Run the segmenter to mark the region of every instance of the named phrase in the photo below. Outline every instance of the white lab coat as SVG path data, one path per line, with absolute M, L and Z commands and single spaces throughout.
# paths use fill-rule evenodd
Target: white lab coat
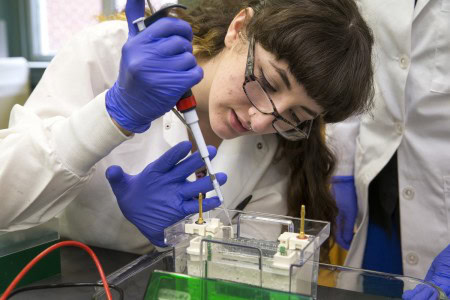
M 354 170 L 358 201 L 357 230 L 347 257 L 346 266 L 361 267 L 366 242 L 368 223 L 368 185 L 388 162 L 396 150 L 398 157 L 399 200 L 401 224 L 401 240 L 404 274 L 420 278 L 424 277 L 434 257 L 450 243 L 450 0 L 418 0 L 415 9 L 413 0 L 360 0 L 359 4 L 365 17 L 373 28 L 376 40 L 375 62 L 377 90 L 376 103 L 372 116 L 363 116 L 359 126 L 359 135 L 356 141 L 356 156 Z M 348 165 L 342 166 L 348 171 Z
M 112 86 L 118 75 L 121 49 L 127 37 L 127 24 L 121 20 L 101 23 L 75 36 L 53 60 L 25 106 L 15 106 L 12 112 L 9 129 L 0 131 L 0 231 L 10 231 L 27 228 L 46 221 L 55 216 L 59 216 L 62 236 L 97 246 L 139 253 L 149 250 L 149 242 L 134 226 L 123 217 L 104 174 L 107 167 L 114 164 L 120 165 L 128 173 L 137 174 L 147 165 L 177 143 L 188 139 L 186 128 L 171 112 L 154 121 L 147 132 L 127 139 L 113 124 L 105 108 L 105 91 Z M 213 162 L 214 170 L 227 173 L 228 181 L 222 188 L 227 207 L 232 208 L 249 195 L 254 196 L 246 209 L 283 215 L 287 213 L 286 193 L 287 181 L 287 166 L 285 162 L 272 163 L 278 143 L 274 135 L 244 137 L 223 141 Z M 255 235 L 277 235 L 272 231 L 261 226 L 255 230 Z

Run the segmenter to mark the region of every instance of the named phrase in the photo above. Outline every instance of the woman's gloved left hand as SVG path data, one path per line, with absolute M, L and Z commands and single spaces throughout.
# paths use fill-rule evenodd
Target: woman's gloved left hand
M 204 164 L 200 154 L 196 152 L 182 161 L 192 148 L 192 144 L 187 141 L 175 145 L 158 159 L 149 165 L 140 173 L 136 175 L 128 175 L 118 166 L 111 166 L 106 171 L 106 176 L 117 199 L 119 207 L 126 218 L 132 223 L 156 246 L 165 247 L 164 238 L 164 229 L 187 216 L 198 212 L 198 200 L 193 198 L 203 193 L 213 190 L 213 186 L 209 177 L 204 177 L 193 182 L 188 181 L 187 178 Z M 203 199 L 203 210 L 207 211 L 217 207 L 221 204 L 217 196 Z M 224 184 L 227 178 L 224 173 L 216 173 L 219 184 Z M 216 155 L 216 149 L 211 146 L 207 146 L 211 159 Z
M 450 295 L 450 243 L 433 261 L 424 280 L 432 283 L 441 288 L 448 298 Z M 406 291 L 403 295 L 403 300 L 430 300 L 439 299 L 439 298 L 435 290 L 433 290 L 428 286 L 422 284 L 411 290 Z

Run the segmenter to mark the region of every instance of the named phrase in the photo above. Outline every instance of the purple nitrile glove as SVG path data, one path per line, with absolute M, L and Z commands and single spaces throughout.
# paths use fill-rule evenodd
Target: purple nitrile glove
M 424 280 L 428 282 L 432 283 L 442 289 L 446 296 L 450 298 L 450 245 L 448 245 L 433 261 L 430 267 Z M 422 284 L 417 286 L 412 290 L 406 291 L 403 295 L 403 300 L 424 300 L 439 299 L 438 293 L 426 285 Z
M 165 247 L 164 240 L 164 229 L 191 214 L 198 212 L 198 200 L 193 198 L 201 193 L 205 193 L 214 189 L 209 177 L 204 177 L 193 182 L 188 181 L 187 178 L 204 164 L 199 153 L 195 153 L 183 160 L 192 148 L 192 144 L 187 141 L 175 145 L 158 159 L 149 165 L 140 173 L 136 175 L 125 174 L 119 166 L 111 166 L 106 171 L 106 176 L 117 199 L 119 207 L 126 218 L 132 223 L 156 246 Z M 203 210 L 208 211 L 221 205 L 220 200 L 216 197 L 203 199 Z M 224 173 L 216 173 L 219 184 L 224 184 L 227 178 Z M 207 146 L 211 159 L 216 155 L 216 149 L 211 146 Z
M 348 250 L 352 241 L 354 232 L 354 226 L 357 214 L 357 198 L 355 189 L 354 178 L 353 176 L 334 176 L 332 179 L 332 191 L 335 197 L 337 206 L 339 210 L 338 216 L 336 220 L 337 225 L 336 238 L 336 242 L 344 249 Z
M 125 9 L 127 17 L 129 32 L 128 39 L 122 49 L 119 76 L 112 88 L 106 94 L 106 108 L 111 117 L 123 128 L 134 133 L 142 133 L 150 127 L 150 123 L 172 109 L 184 93 L 203 79 L 203 70 L 199 67 L 193 54 L 191 42 L 193 37 L 192 28 L 188 23 L 180 19 L 168 17 L 160 19 L 139 33 L 133 21 L 144 16 L 145 0 L 128 0 Z

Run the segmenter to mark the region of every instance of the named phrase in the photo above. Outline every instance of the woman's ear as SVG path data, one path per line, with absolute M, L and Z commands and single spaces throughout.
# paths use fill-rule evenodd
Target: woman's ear
M 224 42 L 226 47 L 232 49 L 240 40 L 240 32 L 245 32 L 247 24 L 254 14 L 254 10 L 250 7 L 247 7 L 239 12 L 234 18 L 229 26 Z

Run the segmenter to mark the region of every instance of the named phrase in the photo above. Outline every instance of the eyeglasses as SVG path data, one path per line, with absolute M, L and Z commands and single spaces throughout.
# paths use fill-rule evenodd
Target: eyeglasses
M 254 62 L 255 44 L 254 37 L 249 38 L 249 47 L 247 61 L 246 65 L 245 80 L 243 84 L 243 89 L 250 103 L 262 114 L 275 116 L 271 126 L 283 137 L 289 140 L 296 141 L 308 138 L 312 127 L 313 120 L 306 120 L 302 121 L 293 110 L 290 109 L 280 114 L 276 108 L 274 102 L 268 94 L 258 78 L 254 74 Z

